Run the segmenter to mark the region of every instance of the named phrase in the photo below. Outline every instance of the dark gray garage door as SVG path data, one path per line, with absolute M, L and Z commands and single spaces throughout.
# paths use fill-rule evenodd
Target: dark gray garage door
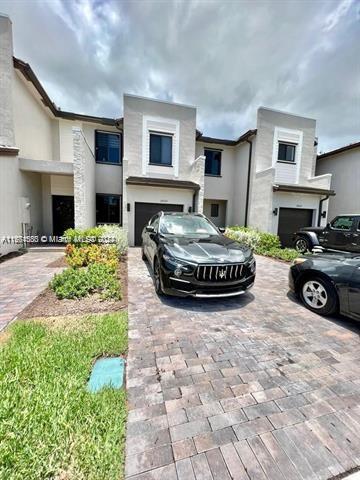
M 169 204 L 143 203 L 136 202 L 135 205 L 135 245 L 137 246 L 141 245 L 141 234 L 144 227 L 148 222 L 151 217 L 160 211 L 170 211 L 183 212 L 183 205 Z
M 292 238 L 293 240 L 293 234 L 302 227 L 312 226 L 313 210 L 309 209 L 283 208 L 280 208 L 279 215 L 278 233 L 283 247 L 292 247 L 293 245 Z

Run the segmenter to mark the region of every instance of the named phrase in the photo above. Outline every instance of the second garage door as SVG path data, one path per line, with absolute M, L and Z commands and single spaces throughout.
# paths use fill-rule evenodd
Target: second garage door
M 183 212 L 183 205 L 171 204 L 142 203 L 137 202 L 135 205 L 135 245 L 140 247 L 141 243 L 141 234 L 144 227 L 148 222 L 151 217 L 160 211 L 166 211 Z
M 309 209 L 285 208 L 279 208 L 279 215 L 278 234 L 280 238 L 283 247 L 293 247 L 293 234 L 302 227 L 312 226 L 313 210 Z

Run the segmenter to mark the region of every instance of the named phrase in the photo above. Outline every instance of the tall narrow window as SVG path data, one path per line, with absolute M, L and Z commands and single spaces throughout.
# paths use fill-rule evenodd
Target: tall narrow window
M 106 132 L 96 131 L 95 134 L 95 157 L 97 163 L 116 164 L 121 164 L 121 136 L 118 134 Z
M 295 159 L 296 145 L 287 143 L 279 142 L 278 149 L 278 161 L 292 162 L 295 163 Z
M 155 165 L 172 166 L 172 140 L 173 140 L 171 135 L 163 135 L 152 133 L 150 133 L 150 152 L 149 163 Z
M 122 224 L 120 203 L 121 201 L 121 195 L 100 194 L 96 194 L 96 223 L 105 224 Z
M 206 158 L 205 163 L 205 175 L 220 176 L 221 174 L 221 151 L 215 150 L 205 149 L 204 153 Z

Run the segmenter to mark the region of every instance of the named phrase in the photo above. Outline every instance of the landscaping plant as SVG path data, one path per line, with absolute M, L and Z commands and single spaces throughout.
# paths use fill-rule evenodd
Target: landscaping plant
M 66 261 L 70 268 L 54 276 L 49 285 L 59 299 L 71 299 L 80 298 L 95 293 L 99 293 L 102 299 L 108 299 L 121 300 L 121 289 L 119 280 L 117 276 L 117 270 L 119 263 L 119 258 L 127 252 L 127 232 L 115 225 L 105 225 L 86 230 L 74 229 L 68 229 L 64 234 L 69 242 L 66 247 L 65 254 Z
M 295 249 L 287 248 L 281 248 L 280 240 L 278 236 L 270 233 L 258 231 L 258 230 L 247 227 L 234 226 L 226 229 L 225 235 L 234 240 L 246 245 L 254 251 L 254 253 L 279 259 L 290 262 L 297 258 L 299 254 Z

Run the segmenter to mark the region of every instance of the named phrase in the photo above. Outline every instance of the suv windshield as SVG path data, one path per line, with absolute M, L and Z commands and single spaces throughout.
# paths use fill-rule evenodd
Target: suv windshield
M 160 233 L 164 234 L 177 235 L 218 235 L 218 231 L 203 217 L 199 216 L 171 215 L 165 215 L 161 218 L 160 225 Z

